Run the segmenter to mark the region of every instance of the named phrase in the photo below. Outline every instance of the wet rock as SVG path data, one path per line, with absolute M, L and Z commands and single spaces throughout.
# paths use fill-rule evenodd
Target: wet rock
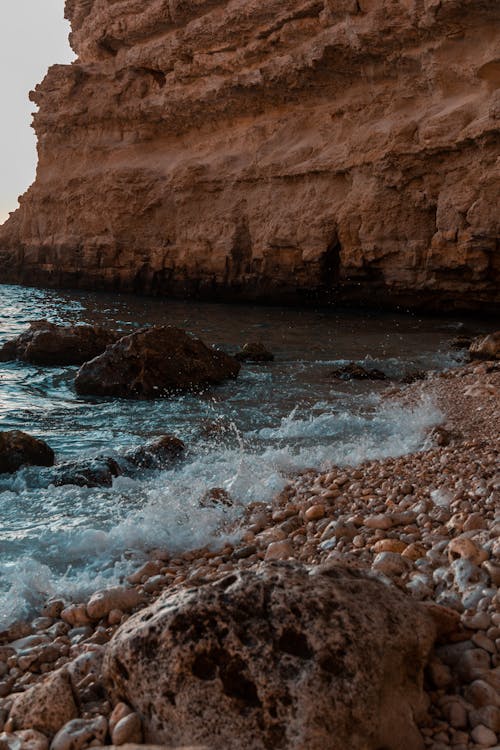
M 0 432 L 0 473 L 13 473 L 23 466 L 52 466 L 54 463 L 54 452 L 45 442 L 35 438 L 21 431 L 15 430 L 13 431 Z
M 127 398 L 153 398 L 187 391 L 198 390 L 205 386 L 216 384 L 238 375 L 240 364 L 233 358 L 220 351 L 208 347 L 200 340 L 177 328 L 165 325 L 148 328 L 123 337 L 102 354 L 81 367 L 75 379 L 75 386 L 78 393 Z
M 80 365 L 102 353 L 108 345 L 112 344 L 119 338 L 119 334 L 97 326 L 85 325 L 59 325 L 43 320 L 31 322 L 28 329 L 16 338 L 5 343 L 0 350 L 0 361 L 5 361 L 19 359 L 33 364 L 53 366 Z
M 476 359 L 500 359 L 500 331 L 497 331 L 489 335 L 475 339 L 470 346 L 469 351 L 471 358 Z
M 143 717 L 145 735 L 149 741 L 175 744 L 191 742 L 230 747 L 243 745 L 250 750 L 277 749 L 339 750 L 422 749 L 422 742 L 414 721 L 423 711 L 422 674 L 435 635 L 433 620 L 408 598 L 372 580 L 338 567 L 310 569 L 297 563 L 271 562 L 250 570 L 232 573 L 210 585 L 160 597 L 155 604 L 133 616 L 120 628 L 109 645 L 104 664 L 104 678 L 112 698 L 123 700 Z
M 144 445 L 127 451 L 114 457 L 108 456 L 97 456 L 92 458 L 67 461 L 37 472 L 36 483 L 41 486 L 57 486 L 72 485 L 84 487 L 111 487 L 114 479 L 119 476 L 132 476 L 141 471 L 151 469 L 163 469 L 168 467 L 182 456 L 185 450 L 185 444 L 179 439 L 172 435 L 164 435 L 150 441 Z
M 34 729 L 49 736 L 53 735 L 66 723 L 77 716 L 78 712 L 74 699 L 70 680 L 66 671 L 62 669 L 51 673 L 47 679 L 15 697 L 9 716 L 15 730 L 26 729 Z
M 244 345 L 241 350 L 233 356 L 239 361 L 264 362 L 269 362 L 274 361 L 274 355 L 260 342 L 249 342 Z
M 450 348 L 460 350 L 465 349 L 469 349 L 473 341 L 473 337 L 466 335 L 458 335 L 453 338 L 449 343 Z
M 112 486 L 113 479 L 123 473 L 121 467 L 115 459 L 110 457 L 97 457 L 93 458 L 64 462 L 53 467 L 49 470 L 44 470 L 39 473 L 38 480 L 43 483 L 56 486 L 73 485 L 83 487 L 97 487 Z
M 376 368 L 366 368 L 352 361 L 351 363 L 336 369 L 330 372 L 329 375 L 332 378 L 344 380 L 386 380 L 388 379 L 384 372 Z
M 130 464 L 140 469 L 158 469 L 167 467 L 173 461 L 179 458 L 184 454 L 186 446 L 183 441 L 173 435 L 166 434 L 151 440 L 143 446 L 128 451 L 124 453 L 124 459 Z

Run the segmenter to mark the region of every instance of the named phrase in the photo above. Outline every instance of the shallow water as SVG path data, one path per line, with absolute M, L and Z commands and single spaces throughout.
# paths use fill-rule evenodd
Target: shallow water
M 341 312 L 175 302 L 141 298 L 0 286 L 0 343 L 20 333 L 32 319 L 46 318 L 54 322 L 94 322 L 127 331 L 149 324 L 168 323 L 178 325 L 232 354 L 247 340 L 261 340 L 275 353 L 276 361 L 269 365 L 244 364 L 239 378 L 199 396 L 190 395 L 151 402 L 139 402 L 77 397 L 72 386 L 75 368 L 43 368 L 17 363 L 0 363 L 0 430 L 22 429 L 49 442 L 59 459 L 116 453 L 164 433 L 175 433 L 188 444 L 188 458 L 169 471 L 147 472 L 133 479 L 118 477 L 111 488 L 43 487 L 37 469 L 26 469 L 12 476 L 0 475 L 0 624 L 25 614 L 51 592 L 80 596 L 121 576 L 149 547 L 165 546 L 174 552 L 218 541 L 222 521 L 241 511 L 225 512 L 199 507 L 199 500 L 209 487 L 224 487 L 241 506 L 255 500 L 269 501 L 293 473 L 311 466 L 325 468 L 334 463 L 356 463 L 367 458 L 397 455 L 421 448 L 428 427 L 441 419 L 433 403 L 422 403 L 411 413 L 380 401 L 385 384 L 332 381 L 328 372 L 351 359 L 383 370 L 390 376 L 451 366 L 461 359 L 448 345 L 452 337 L 469 330 L 469 325 L 458 319 L 434 319 L 400 315 L 365 315 Z M 204 436 L 203 426 L 218 420 L 224 428 L 216 438 Z M 475 320 L 470 330 L 488 330 L 492 325 Z

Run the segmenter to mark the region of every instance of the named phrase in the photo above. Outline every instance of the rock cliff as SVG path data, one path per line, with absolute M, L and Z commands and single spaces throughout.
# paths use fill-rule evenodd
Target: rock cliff
M 34 118 L 39 154 L 38 177 L 0 233 L 0 280 L 232 298 L 400 304 L 429 309 L 498 309 L 500 300 L 500 166 L 500 57 L 498 0 L 149 0 L 66 0 L 66 14 L 72 25 L 71 43 L 79 58 L 71 65 L 55 65 L 30 97 L 40 107 Z

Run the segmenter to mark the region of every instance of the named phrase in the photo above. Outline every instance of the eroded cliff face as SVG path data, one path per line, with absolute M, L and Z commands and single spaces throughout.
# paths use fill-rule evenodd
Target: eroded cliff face
M 421 307 L 498 309 L 500 298 L 500 56 L 498 0 L 147 0 L 66 0 L 66 14 L 72 25 L 71 43 L 79 58 L 70 66 L 53 66 L 31 97 L 40 108 L 33 121 L 40 146 L 37 180 L 21 200 L 21 207 L 0 230 L 1 280 L 166 293 L 194 293 L 206 296 L 399 304 Z

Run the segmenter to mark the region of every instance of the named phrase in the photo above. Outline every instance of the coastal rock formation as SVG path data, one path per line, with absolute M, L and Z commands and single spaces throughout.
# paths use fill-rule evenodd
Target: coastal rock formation
M 79 58 L 72 65 L 55 65 L 30 97 L 40 107 L 34 118 L 40 156 L 36 181 L 0 232 L 0 280 L 232 298 L 399 304 L 430 309 L 497 308 L 500 300 L 499 193 L 500 58 L 498 0 L 192 0 L 154 0 L 145 5 L 137 0 L 66 0 L 66 15 L 72 26 L 71 43 Z
M 274 562 L 244 571 L 236 571 L 209 585 L 166 593 L 151 606 L 131 617 L 108 644 L 102 672 L 113 700 L 125 702 L 142 717 L 145 741 L 160 743 L 198 743 L 230 750 L 243 746 L 251 750 L 276 749 L 349 750 L 420 750 L 424 745 L 415 723 L 423 713 L 423 670 L 436 633 L 432 618 L 406 596 L 378 582 L 333 565 L 313 570 L 297 563 Z
M 0 432 L 0 474 L 5 473 L 13 473 L 23 466 L 53 466 L 55 457 L 52 449 L 43 441 L 33 437 L 19 430 Z
M 123 337 L 101 355 L 88 362 L 80 368 L 75 379 L 77 393 L 128 398 L 156 398 L 169 394 L 198 389 L 204 386 L 215 384 L 238 375 L 240 364 L 233 358 L 218 350 L 207 347 L 202 341 L 173 326 L 154 326 Z
M 80 365 L 102 353 L 108 345 L 115 342 L 120 335 L 98 326 L 84 325 L 59 325 L 43 320 L 31 322 L 27 330 L 14 339 L 7 342 L 0 348 L 0 361 L 6 361 L 18 359 L 37 365 L 61 366 L 70 365 Z

